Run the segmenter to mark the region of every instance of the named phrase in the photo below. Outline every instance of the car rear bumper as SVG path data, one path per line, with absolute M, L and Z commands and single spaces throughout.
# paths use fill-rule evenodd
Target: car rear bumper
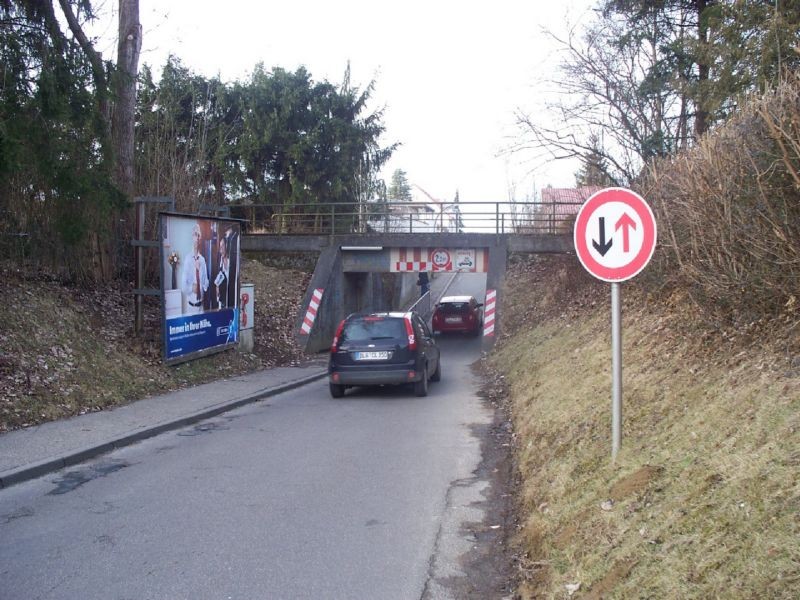
M 411 383 L 420 381 L 422 377 L 422 371 L 403 364 L 402 368 L 393 368 L 377 369 L 373 366 L 364 368 L 360 366 L 348 367 L 336 367 L 330 370 L 329 375 L 330 382 L 345 385 L 371 385 Z M 411 371 L 415 374 L 412 378 L 408 375 Z
M 480 324 L 444 324 L 433 329 L 434 333 L 471 333 L 480 329 Z

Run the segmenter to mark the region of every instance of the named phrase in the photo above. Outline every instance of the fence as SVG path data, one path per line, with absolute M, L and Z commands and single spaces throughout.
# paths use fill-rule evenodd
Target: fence
M 573 219 L 582 204 L 573 202 L 464 202 L 449 204 L 429 204 L 418 202 L 369 202 L 360 204 L 341 203 L 319 204 L 296 204 L 288 207 L 268 204 L 230 205 L 231 216 L 245 220 L 245 233 L 291 234 L 414 233 L 459 232 L 507 234 L 563 234 L 571 232 Z
M 410 312 L 415 312 L 424 320 L 428 319 L 431 315 L 433 311 L 432 298 L 431 292 L 429 290 L 417 300 L 408 310 Z

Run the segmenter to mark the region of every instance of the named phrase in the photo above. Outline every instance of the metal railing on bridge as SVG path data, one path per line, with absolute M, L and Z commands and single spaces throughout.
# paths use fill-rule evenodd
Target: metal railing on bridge
M 434 306 L 433 307 L 432 293 L 429 291 L 424 294 L 409 307 L 406 311 L 415 312 L 422 318 L 425 320 L 429 319 L 432 315 Z
M 269 204 L 230 205 L 231 216 L 244 220 L 247 234 L 326 235 L 365 233 L 421 233 L 456 232 L 510 234 L 571 234 L 575 216 L 582 204 L 571 202 L 464 202 L 448 204 L 413 202 L 369 202 L 360 204 L 343 203 L 279 205 Z

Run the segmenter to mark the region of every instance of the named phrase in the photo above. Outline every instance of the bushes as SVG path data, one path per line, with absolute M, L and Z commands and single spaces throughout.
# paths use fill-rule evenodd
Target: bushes
M 686 288 L 701 309 L 716 320 L 736 321 L 772 316 L 793 305 L 799 292 L 800 262 L 800 79 L 794 78 L 765 96 L 745 102 L 738 114 L 706 137 L 693 149 L 675 157 L 654 162 L 647 168 L 636 187 L 654 208 L 659 228 L 659 246 L 653 263 L 644 276 L 651 283 L 655 280 L 667 285 Z

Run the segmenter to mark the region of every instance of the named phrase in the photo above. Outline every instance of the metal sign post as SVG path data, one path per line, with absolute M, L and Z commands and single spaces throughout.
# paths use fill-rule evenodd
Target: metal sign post
M 621 444 L 622 404 L 622 353 L 620 285 L 616 283 L 611 283 L 612 343 L 612 460 L 616 460 Z
M 652 211 L 644 200 L 637 194 L 624 188 L 608 188 L 598 192 L 589 198 L 580 209 L 576 218 L 574 233 L 575 249 L 580 262 L 589 273 L 600 280 L 611 283 L 612 359 L 612 459 L 614 462 L 621 447 L 622 413 L 622 350 L 620 282 L 630 279 L 636 275 L 646 266 L 653 254 L 656 242 L 656 224 Z

